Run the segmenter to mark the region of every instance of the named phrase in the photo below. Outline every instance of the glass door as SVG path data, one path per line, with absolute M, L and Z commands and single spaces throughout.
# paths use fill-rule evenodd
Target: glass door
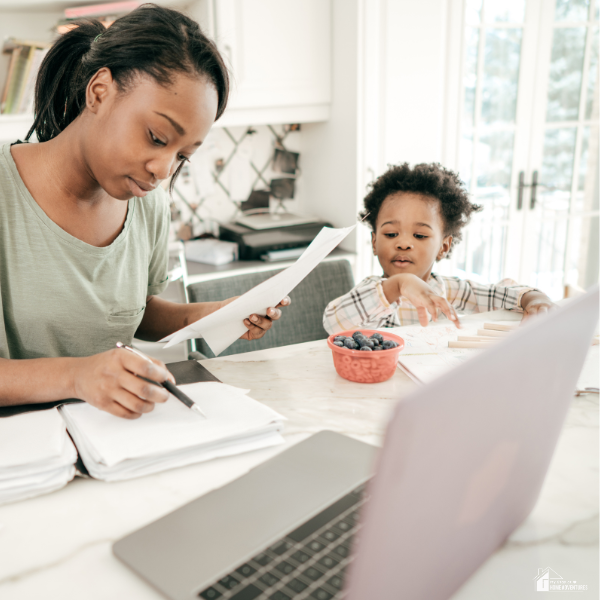
M 530 158 L 531 187 L 529 204 L 525 208 L 521 278 L 544 290 L 556 299 L 563 297 L 565 284 L 585 288 L 598 280 L 599 227 L 598 182 L 598 111 L 599 106 L 598 81 L 598 0 L 555 0 L 548 3 L 541 17 L 542 24 L 538 68 L 540 83 L 536 89 L 535 105 L 540 108 L 532 124 L 532 150 Z
M 598 0 L 464 0 L 464 15 L 462 115 L 459 170 L 475 201 L 484 207 L 467 229 L 464 242 L 457 247 L 453 263 L 469 277 L 492 282 L 507 277 L 539 287 L 556 299 L 562 298 L 566 283 L 586 287 L 598 279 L 598 8 Z
M 484 281 L 498 281 L 505 275 L 508 244 L 515 228 L 514 201 L 515 174 L 518 170 L 518 146 L 524 130 L 522 125 L 523 85 L 521 78 L 524 42 L 527 18 L 525 0 L 465 0 L 465 13 L 461 137 L 459 155 L 459 171 L 475 202 L 483 206 L 483 211 L 474 216 L 461 244 L 456 248 L 454 266 L 472 278 Z

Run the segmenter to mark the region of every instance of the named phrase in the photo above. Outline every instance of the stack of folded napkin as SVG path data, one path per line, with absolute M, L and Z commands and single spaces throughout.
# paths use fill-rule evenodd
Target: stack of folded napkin
M 39 411 L 0 419 L 0 504 L 16 501 L 50 492 L 62 487 L 74 477 L 77 452 L 66 431 L 65 423 L 59 414 L 57 408 Z

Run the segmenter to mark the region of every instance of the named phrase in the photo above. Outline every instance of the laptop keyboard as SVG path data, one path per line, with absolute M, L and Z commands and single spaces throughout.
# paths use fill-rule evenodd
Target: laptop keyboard
M 360 486 L 217 582 L 199 593 L 197 597 L 207 600 L 288 600 L 292 599 L 329 600 L 341 597 L 345 572 L 350 560 L 351 542 L 357 528 L 359 510 L 366 499 L 364 493 L 365 484 Z

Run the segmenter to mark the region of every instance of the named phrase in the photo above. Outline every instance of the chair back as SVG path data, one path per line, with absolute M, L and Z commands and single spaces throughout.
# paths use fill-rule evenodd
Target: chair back
M 252 341 L 238 340 L 223 352 L 222 356 L 322 339 L 328 336 L 322 324 L 325 307 L 332 300 L 350 291 L 355 284 L 350 264 L 346 259 L 320 263 L 290 294 L 291 304 L 283 309 L 283 315 L 261 339 Z M 245 274 L 188 285 L 189 302 L 207 302 L 221 300 L 242 294 L 281 271 L 281 269 Z M 197 339 L 196 344 L 197 350 L 209 358 L 215 356 L 203 339 Z

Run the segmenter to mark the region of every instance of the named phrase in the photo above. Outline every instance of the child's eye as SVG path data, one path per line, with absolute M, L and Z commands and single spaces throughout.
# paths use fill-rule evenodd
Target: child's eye
M 427 239 L 428 236 L 427 236 L 420 234 L 414 234 L 414 237 L 418 239 Z
M 183 162 L 190 162 L 190 158 L 187 157 L 182 155 L 179 155 L 179 160 Z
M 398 234 L 396 233 L 384 233 L 384 236 L 388 238 L 393 238 L 397 237 Z
M 167 144 L 158 138 L 150 131 L 150 135 L 152 142 L 156 145 L 160 146 L 164 146 Z

